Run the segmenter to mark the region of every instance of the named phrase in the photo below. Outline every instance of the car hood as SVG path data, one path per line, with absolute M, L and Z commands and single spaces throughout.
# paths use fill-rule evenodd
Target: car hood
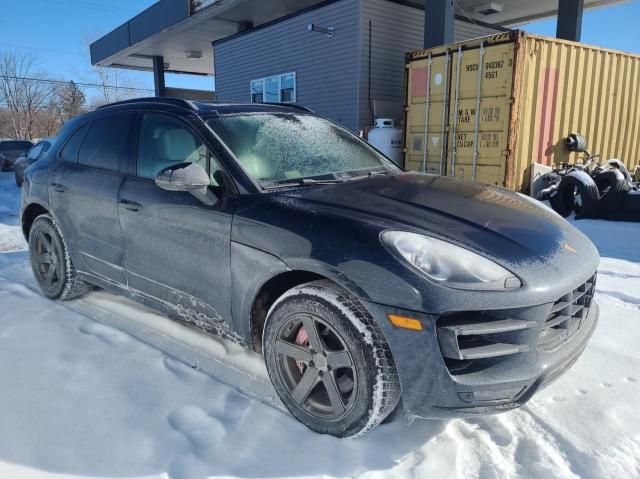
M 322 187 L 314 187 L 292 191 L 286 194 L 320 205 L 340 210 L 343 215 L 360 216 L 371 221 L 385 220 L 388 228 L 405 229 L 439 237 L 480 253 L 510 267 L 512 271 L 531 269 L 533 263 L 542 263 L 559 273 L 573 263 L 579 263 L 584 276 L 593 274 L 599 261 L 598 253 L 589 239 L 569 223 L 549 209 L 526 200 L 516 193 L 502 188 L 464 182 L 450 178 L 418 173 L 403 173 L 396 175 L 379 176 Z

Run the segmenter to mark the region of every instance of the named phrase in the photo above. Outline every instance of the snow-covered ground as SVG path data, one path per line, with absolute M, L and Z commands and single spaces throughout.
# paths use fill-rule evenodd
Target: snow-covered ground
M 521 409 L 500 415 L 470 420 L 416 421 L 408 427 L 399 415 L 360 440 L 340 440 L 311 433 L 280 409 L 259 356 L 218 339 L 204 336 L 119 297 L 97 291 L 80 300 L 63 303 L 49 301 L 39 293 L 30 271 L 26 249 L 18 224 L 19 191 L 9 173 L 0 173 L 0 478 L 137 477 L 177 478 L 231 477 L 254 478 L 304 477 L 521 478 L 640 478 L 640 224 L 580 220 L 574 224 L 593 239 L 602 255 L 597 294 L 601 309 L 601 321 L 586 352 L 573 368 Z

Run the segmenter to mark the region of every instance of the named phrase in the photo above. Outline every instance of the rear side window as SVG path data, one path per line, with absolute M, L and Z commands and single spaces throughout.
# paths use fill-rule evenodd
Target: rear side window
M 72 134 L 62 149 L 59 156 L 63 160 L 75 163 L 77 162 L 79 150 L 85 135 L 88 128 L 88 124 L 86 124 Z
M 120 171 L 120 165 L 125 163 L 129 148 L 129 138 L 132 127 L 133 115 L 129 114 L 125 115 L 116 115 L 97 119 L 93 121 L 80 149 L 77 163 L 87 166 L 104 169 L 112 171 Z

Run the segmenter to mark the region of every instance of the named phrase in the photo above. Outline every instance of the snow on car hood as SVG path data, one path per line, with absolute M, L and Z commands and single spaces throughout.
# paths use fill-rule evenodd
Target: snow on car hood
M 393 221 L 404 228 L 442 237 L 493 258 L 504 264 L 514 265 L 542 261 L 559 269 L 579 262 L 584 277 L 594 272 L 598 264 L 598 253 L 589 239 L 566 221 L 548 209 L 525 200 L 516 193 L 502 188 L 469 183 L 445 177 L 415 173 L 404 173 L 397 175 L 380 176 L 318 188 L 309 188 L 292 192 L 298 198 L 342 209 L 345 215 L 357 212 Z

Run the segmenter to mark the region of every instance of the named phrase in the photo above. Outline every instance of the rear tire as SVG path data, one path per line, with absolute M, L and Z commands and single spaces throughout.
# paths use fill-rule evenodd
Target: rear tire
M 577 218 L 595 218 L 598 214 L 598 206 L 599 196 L 598 189 L 594 181 L 589 174 L 584 171 L 574 169 L 565 175 L 562 179 L 554 195 L 549 198 L 552 208 L 562 216 L 567 217 L 574 210 Z
M 609 217 L 615 215 L 616 211 L 621 207 L 624 197 L 630 190 L 631 186 L 623 172 L 614 167 L 600 172 L 593 176 L 594 181 L 598 189 L 600 197 L 599 204 L 599 212 L 601 217 Z
M 361 304 L 345 291 L 325 279 L 295 287 L 279 298 L 269 311 L 263 337 L 263 348 L 267 369 L 273 385 L 284 404 L 294 417 L 314 431 L 339 437 L 351 437 L 363 435 L 377 426 L 395 409 L 400 397 L 400 388 L 396 368 L 388 346 L 378 326 Z
M 79 279 L 72 263 L 62 234 L 51 216 L 45 214 L 37 217 L 32 224 L 29 234 L 29 249 L 32 268 L 34 275 L 43 294 L 50 299 L 68 300 L 84 295 L 92 289 L 90 285 Z

